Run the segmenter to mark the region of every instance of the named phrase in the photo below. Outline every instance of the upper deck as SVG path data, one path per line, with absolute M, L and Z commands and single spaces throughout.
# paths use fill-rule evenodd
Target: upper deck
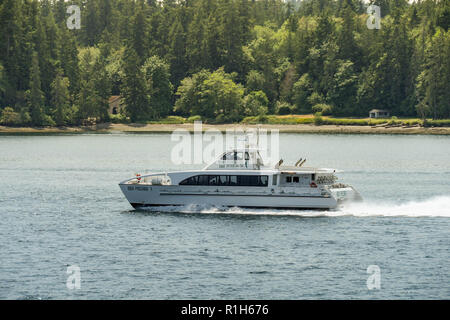
M 224 179 L 253 179 L 259 182 L 262 178 L 270 180 L 272 185 L 278 185 L 271 182 L 274 181 L 289 181 L 334 181 L 334 175 L 337 171 L 334 169 L 325 168 L 303 167 L 302 166 L 306 160 L 300 160 L 293 166 L 282 166 L 282 159 L 274 166 L 269 166 L 265 164 L 257 148 L 246 148 L 244 149 L 236 149 L 229 151 L 223 153 L 213 162 L 201 170 L 191 170 L 171 172 L 166 172 L 142 175 L 137 175 L 136 177 L 123 182 L 122 184 L 174 185 L 194 184 L 193 180 L 199 179 L 203 181 L 207 177 L 213 181 Z M 218 181 L 218 185 L 222 185 Z
M 226 152 L 219 156 L 215 161 L 204 168 L 204 170 L 248 170 L 274 170 L 281 173 L 297 173 L 301 174 L 314 173 L 331 174 L 337 172 L 335 169 L 323 168 L 301 167 L 306 160 L 297 162 L 301 165 L 288 166 L 282 165 L 281 166 L 282 160 L 276 166 L 269 166 L 269 164 L 264 161 L 260 154 L 258 149 L 254 148 L 249 148 L 245 149 L 237 149 Z
M 248 148 L 244 149 L 236 149 L 229 151 L 225 152 L 219 156 L 216 160 L 204 168 L 204 170 L 261 170 L 265 165 L 263 160 L 260 154 L 258 149 L 252 148 Z

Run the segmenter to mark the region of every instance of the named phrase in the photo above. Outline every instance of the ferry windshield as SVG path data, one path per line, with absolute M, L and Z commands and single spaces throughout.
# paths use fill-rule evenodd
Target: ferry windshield
M 219 185 L 224 186 L 245 186 L 268 187 L 268 175 L 198 175 L 186 179 L 181 182 L 180 181 L 180 185 L 203 185 L 201 186 L 211 185 L 215 186 Z

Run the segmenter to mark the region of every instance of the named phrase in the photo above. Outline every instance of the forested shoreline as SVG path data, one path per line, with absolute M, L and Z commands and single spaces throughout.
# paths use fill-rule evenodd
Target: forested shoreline
M 450 0 L 425 0 L 412 3 L 402 0 L 369 1 L 382 9 L 381 29 L 368 29 L 367 3 L 357 0 L 310 0 L 286 2 L 278 0 L 164 0 L 90 0 L 86 1 L 40 0 L 0 0 L 0 124 L 12 126 L 61 126 L 80 125 L 89 122 L 152 122 L 171 116 L 205 120 L 211 123 L 240 122 L 245 116 L 263 120 L 267 115 L 306 114 L 331 115 L 335 117 L 367 117 L 370 109 L 388 109 L 394 116 L 440 119 L 450 118 Z M 73 3 L 81 8 L 81 30 L 70 30 L 67 26 L 67 7 Z M 118 115 L 108 113 L 110 96 L 120 96 L 124 107 Z

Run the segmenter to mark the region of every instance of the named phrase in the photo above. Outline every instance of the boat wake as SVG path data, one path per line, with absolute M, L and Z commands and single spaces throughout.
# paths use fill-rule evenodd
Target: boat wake
M 351 203 L 347 203 L 335 210 L 286 210 L 264 209 L 254 209 L 218 207 L 193 205 L 179 207 L 179 206 L 158 207 L 146 208 L 145 211 L 160 212 L 185 213 L 190 214 L 198 213 L 207 214 L 226 214 L 249 215 L 272 215 L 289 216 L 312 217 L 335 217 L 344 216 L 367 217 L 381 216 L 390 217 L 450 217 L 450 196 L 438 196 L 422 201 L 412 201 L 401 203 L 391 203 L 387 202 L 383 203 L 372 201 L 368 201 Z
M 394 216 L 417 217 L 450 217 L 450 196 L 438 196 L 421 201 L 411 201 L 400 203 L 385 203 L 366 201 L 368 202 L 352 203 L 348 203 L 338 211 L 342 215 L 349 215 L 362 217 L 371 216 Z

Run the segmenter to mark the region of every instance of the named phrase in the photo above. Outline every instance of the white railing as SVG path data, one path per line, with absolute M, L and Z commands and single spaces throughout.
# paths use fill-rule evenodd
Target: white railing
M 152 174 L 146 174 L 144 175 L 136 174 L 135 177 L 128 179 L 120 183 L 121 184 L 131 184 L 152 185 L 169 185 L 171 184 L 171 180 L 167 173 L 156 173 Z

